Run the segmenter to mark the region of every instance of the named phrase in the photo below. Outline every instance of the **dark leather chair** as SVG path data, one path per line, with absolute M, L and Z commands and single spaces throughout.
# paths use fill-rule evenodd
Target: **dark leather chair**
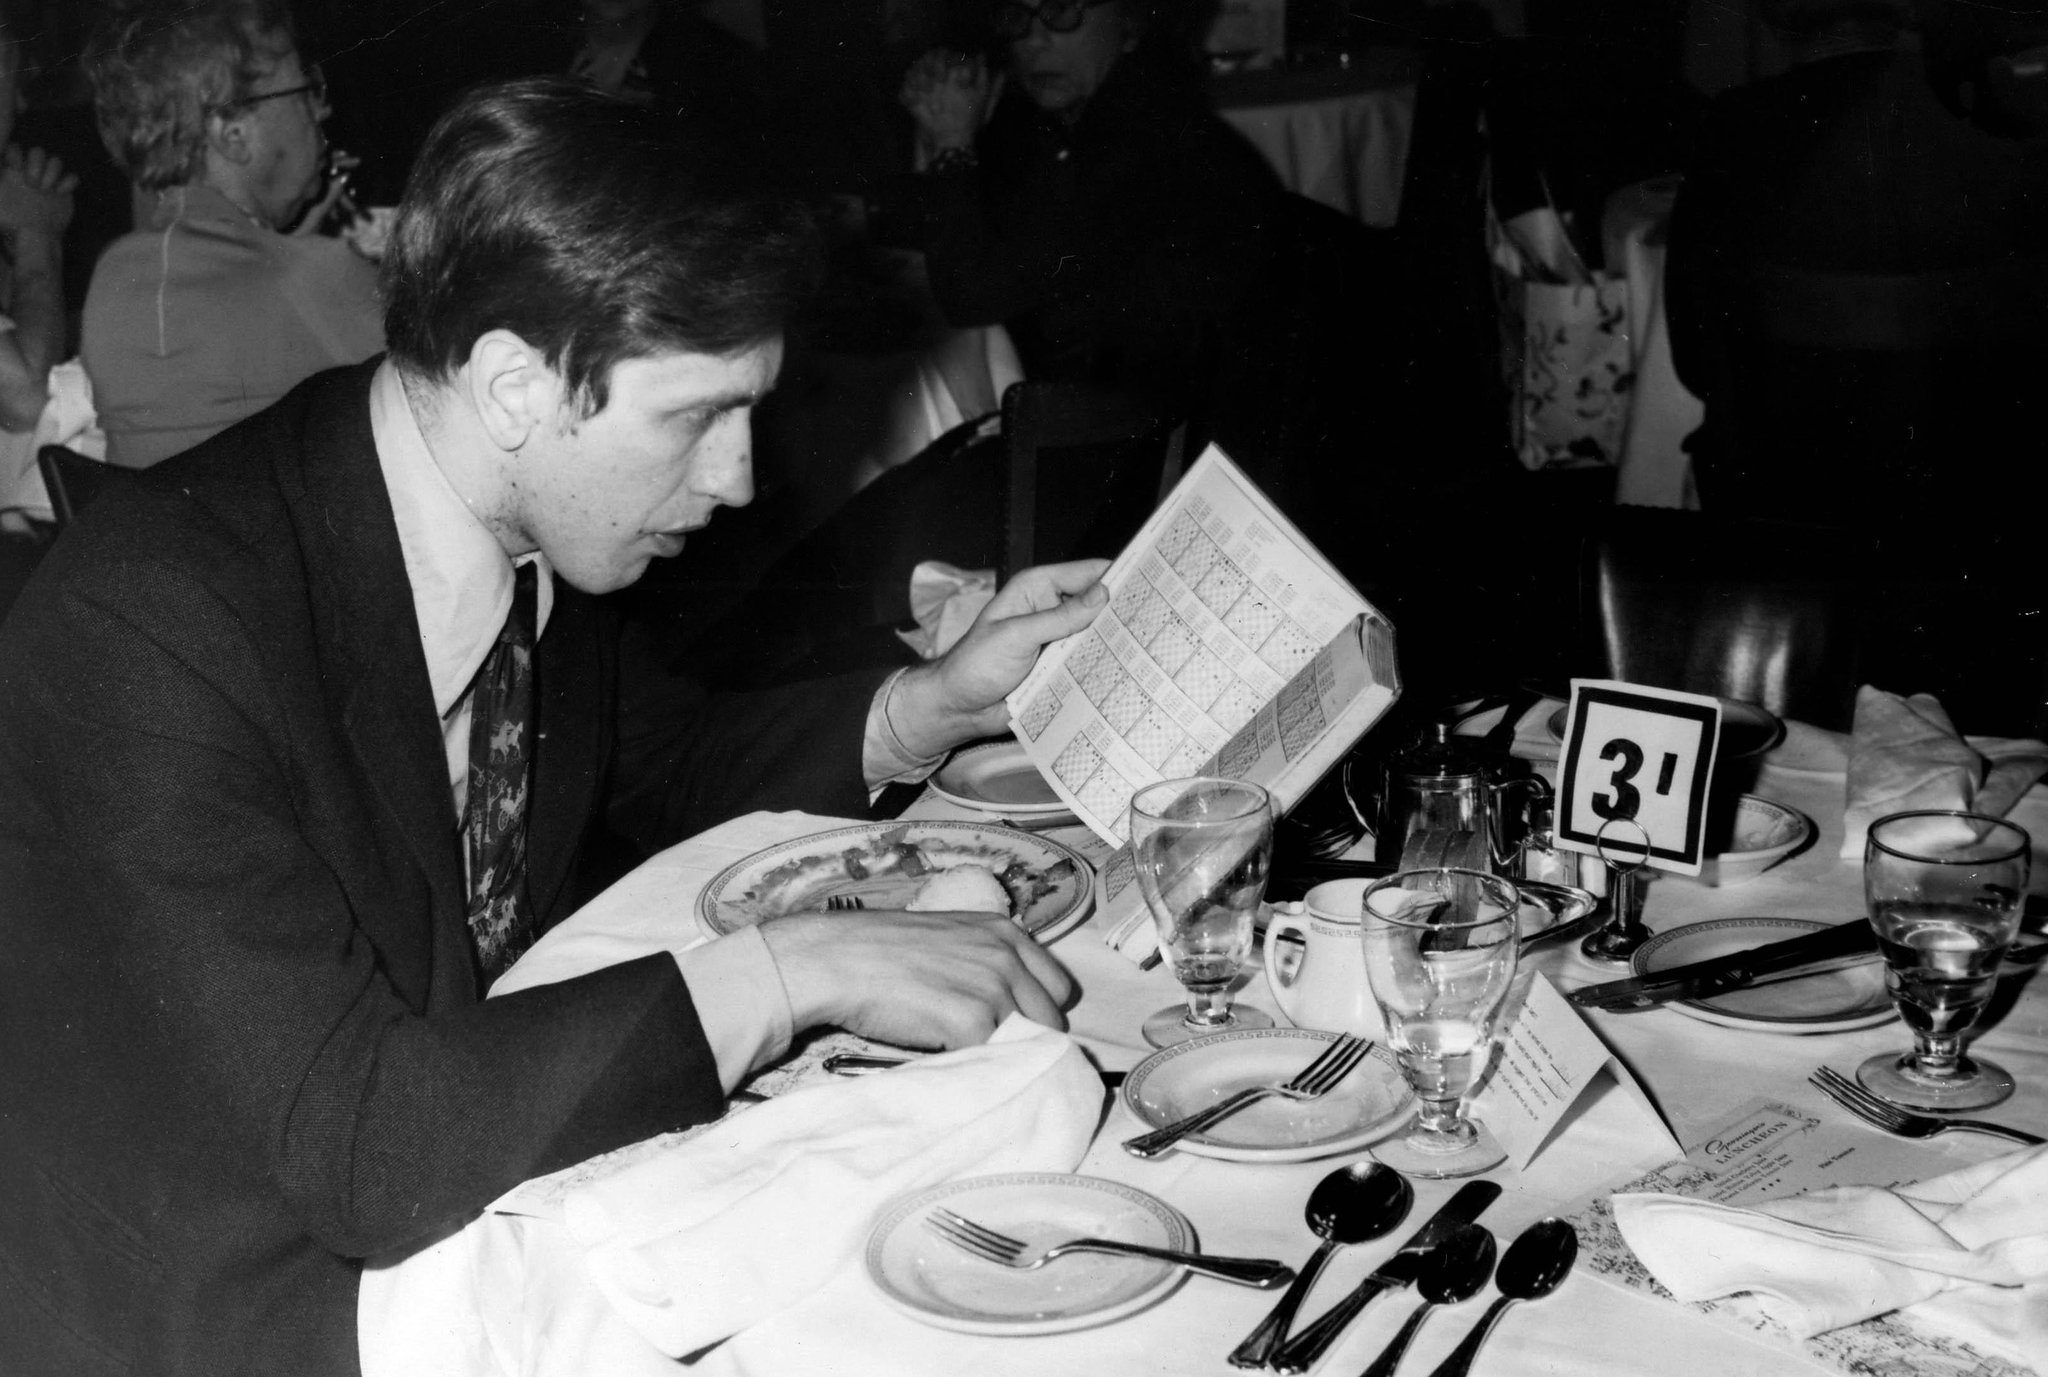
M 1005 575 L 1033 565 L 1093 556 L 1114 557 L 1143 524 L 1182 469 L 1185 429 L 1127 396 L 1074 384 L 1026 381 L 1015 384 L 1005 393 L 1002 412 L 1007 486 L 1003 507 Z
M 105 463 L 59 445 L 45 445 L 38 452 L 38 465 L 50 499 L 55 523 L 60 530 L 69 525 L 104 488 L 113 470 Z
M 1757 704 L 1777 714 L 1837 729 L 1848 728 L 1862 671 L 1864 623 L 1863 580 L 1870 570 L 1868 541 L 1839 530 L 1714 517 L 1697 512 L 1621 507 L 1609 512 L 1583 543 L 1577 665 L 1579 674 L 1716 695 Z

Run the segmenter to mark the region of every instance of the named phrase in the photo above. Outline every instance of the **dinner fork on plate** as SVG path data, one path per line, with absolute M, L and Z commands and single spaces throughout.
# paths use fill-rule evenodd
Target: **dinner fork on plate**
M 857 911 L 865 908 L 864 900 L 859 895 L 843 894 L 836 894 L 826 897 L 825 912 Z
M 1340 1035 L 1312 1062 L 1286 1083 L 1246 1087 L 1206 1108 L 1156 1130 L 1126 1140 L 1122 1146 L 1135 1157 L 1150 1158 L 1159 1155 L 1190 1133 L 1200 1132 L 1255 1100 L 1275 1095 L 1298 1101 L 1319 1099 L 1337 1085 L 1364 1059 L 1373 1044 L 1351 1035 Z
M 1278 1260 L 1213 1256 L 1108 1239 L 1082 1238 L 1060 1242 L 1028 1258 L 1030 1244 L 979 1224 L 940 1206 L 923 1219 L 925 1226 L 961 1250 L 1001 1266 L 1022 1271 L 1033 1271 L 1069 1252 L 1083 1251 L 1131 1256 L 1162 1261 L 1220 1280 L 1265 1289 L 1292 1281 L 1294 1270 Z
M 1807 1079 L 1828 1097 L 1866 1123 L 1896 1136 L 1917 1139 L 1957 1130 L 1982 1133 L 2029 1145 L 2048 1144 L 2048 1140 L 2023 1130 L 1981 1120 L 1942 1118 L 1908 1111 L 1880 1098 L 1829 1066 L 1822 1065 Z

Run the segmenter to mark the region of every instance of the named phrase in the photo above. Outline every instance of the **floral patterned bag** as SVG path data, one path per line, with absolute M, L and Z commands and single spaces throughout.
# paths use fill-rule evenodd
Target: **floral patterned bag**
M 1546 204 L 1503 222 L 1487 200 L 1488 247 L 1493 263 L 1499 315 L 1503 377 L 1510 398 L 1512 439 L 1520 461 L 1531 470 L 1613 467 L 1619 463 L 1633 379 L 1626 279 L 1589 271 L 1570 242 L 1568 228 L 1553 206 Z

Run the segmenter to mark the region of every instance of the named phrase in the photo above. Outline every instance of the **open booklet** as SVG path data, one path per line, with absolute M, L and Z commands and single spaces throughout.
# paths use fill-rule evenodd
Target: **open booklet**
M 1249 780 L 1269 789 L 1280 812 L 1290 808 L 1385 712 L 1400 691 L 1392 628 L 1220 450 L 1211 445 L 1103 576 L 1111 601 L 1090 628 L 1051 647 L 1008 700 L 1014 732 L 1057 794 L 1116 851 L 1101 868 L 1097 900 L 1106 913 L 1106 941 L 1136 962 L 1154 955 L 1157 937 L 1137 885 L 1127 840 L 1129 802 L 1135 793 L 1158 780 L 1204 774 Z

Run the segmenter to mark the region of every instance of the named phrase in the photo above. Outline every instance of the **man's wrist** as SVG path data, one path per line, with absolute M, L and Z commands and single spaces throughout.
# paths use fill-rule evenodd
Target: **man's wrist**
M 956 721 L 941 708 L 941 690 L 935 665 L 928 664 L 909 667 L 898 676 L 884 702 L 884 716 L 889 731 L 906 754 L 915 759 L 935 758 L 974 735 L 971 724 L 964 717 Z

